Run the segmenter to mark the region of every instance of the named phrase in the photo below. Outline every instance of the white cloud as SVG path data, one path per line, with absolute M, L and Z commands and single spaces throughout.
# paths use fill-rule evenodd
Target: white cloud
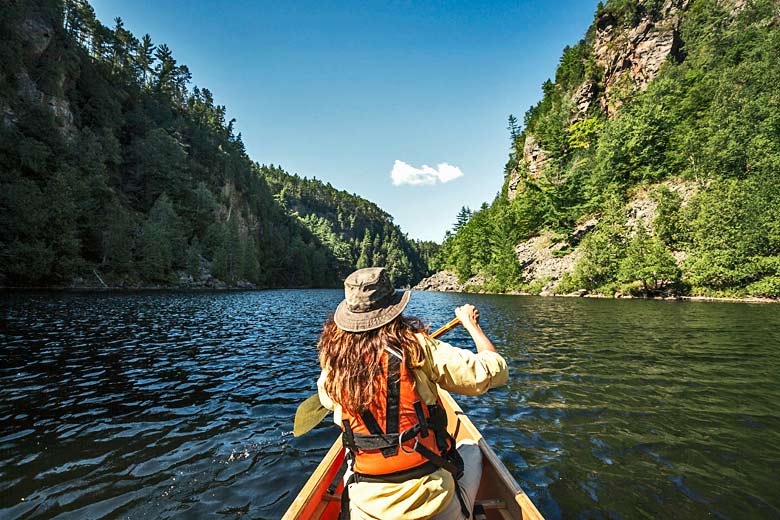
M 412 185 L 433 185 L 438 182 L 445 183 L 453 180 L 464 175 L 460 168 L 446 163 L 439 163 L 436 169 L 425 164 L 418 168 L 399 160 L 395 160 L 391 173 L 392 183 L 397 186 L 405 184 Z

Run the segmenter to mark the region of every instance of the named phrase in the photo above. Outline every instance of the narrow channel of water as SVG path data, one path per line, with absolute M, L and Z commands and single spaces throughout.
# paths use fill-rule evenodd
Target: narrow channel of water
M 312 392 L 318 371 L 315 344 L 321 322 L 342 298 L 339 290 L 206 293 L 2 293 L 0 301 L 0 518 L 111 518 L 279 518 L 337 434 L 335 426 L 324 424 L 302 439 L 292 438 L 292 421 L 297 404 Z M 438 326 L 450 318 L 453 306 L 472 301 L 482 310 L 484 327 L 510 363 L 510 383 L 482 397 L 457 399 L 545 515 L 551 518 L 629 518 L 661 516 L 679 518 L 780 518 L 777 478 L 780 473 L 780 307 L 774 305 L 602 300 L 414 293 L 409 311 Z M 467 345 L 467 334 L 457 329 L 445 338 L 454 344 Z

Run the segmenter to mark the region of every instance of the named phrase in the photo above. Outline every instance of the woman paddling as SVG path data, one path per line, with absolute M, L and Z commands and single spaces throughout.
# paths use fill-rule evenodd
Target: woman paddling
M 508 375 L 506 363 L 478 325 L 479 313 L 471 304 L 456 308 L 455 313 L 475 342 L 478 354 L 430 338 L 419 320 L 401 315 L 410 298 L 410 292 L 396 293 L 384 268 L 366 268 L 352 273 L 345 281 L 345 297 L 332 318 L 326 321 L 319 341 L 321 373 L 318 383 L 320 401 L 334 412 L 334 419 L 343 429 L 342 438 L 350 460 L 342 502 L 342 517 L 354 519 L 460 519 L 470 517 L 481 475 L 481 452 L 476 444 L 462 444 L 455 449 L 453 438 L 446 432 L 446 415 L 438 402 L 438 388 L 466 395 L 477 395 L 506 382 Z

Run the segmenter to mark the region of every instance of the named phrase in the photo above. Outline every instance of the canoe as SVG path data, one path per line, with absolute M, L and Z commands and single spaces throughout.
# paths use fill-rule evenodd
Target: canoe
M 446 390 L 439 389 L 440 398 L 448 416 L 448 426 L 457 441 L 469 439 L 477 443 L 481 450 L 483 459 L 483 467 L 481 481 L 476 500 L 484 509 L 488 520 L 543 520 L 543 517 L 485 440 L 477 429 Z M 332 494 L 328 490 L 343 461 L 344 450 L 339 436 L 281 519 L 286 520 L 337 520 L 339 515 L 341 482 Z

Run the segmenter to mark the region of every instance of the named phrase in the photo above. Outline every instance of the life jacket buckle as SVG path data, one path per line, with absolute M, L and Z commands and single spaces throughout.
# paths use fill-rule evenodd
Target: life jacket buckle
M 409 450 L 405 447 L 403 443 L 400 443 L 400 447 L 403 452 L 407 454 L 411 454 L 417 452 L 418 450 L 419 441 L 419 437 L 415 435 L 414 439 L 414 443 L 413 447 Z M 411 430 L 407 430 L 405 431 L 409 431 Z

